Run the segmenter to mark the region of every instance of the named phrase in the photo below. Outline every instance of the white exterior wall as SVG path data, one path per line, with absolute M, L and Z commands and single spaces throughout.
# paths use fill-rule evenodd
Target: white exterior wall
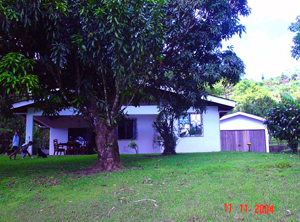
M 26 128 L 25 141 L 21 141 L 21 145 L 25 143 L 28 143 L 29 141 L 33 141 L 33 118 L 34 108 L 28 108 L 28 110 L 26 116 Z M 28 147 L 28 151 L 31 155 L 32 153 L 32 146 L 34 146 L 34 143 L 33 145 Z
M 128 106 L 124 111 L 124 113 L 128 113 L 130 115 L 157 115 L 158 113 L 158 109 L 156 105 L 142 105 L 144 106 L 136 107 L 132 106 Z
M 180 153 L 187 152 L 214 152 L 219 151 L 221 150 L 220 139 L 219 116 L 218 107 L 214 107 L 210 106 L 211 107 L 207 107 L 207 109 L 206 113 L 203 113 L 203 136 L 201 137 L 189 137 L 179 138 L 178 142 L 179 142 L 176 149 L 176 152 Z M 193 110 L 189 110 L 189 112 L 193 112 Z
M 221 150 L 220 141 L 220 128 L 218 106 L 209 106 L 204 114 L 202 118 L 203 122 L 203 137 L 190 137 L 180 138 L 177 147 L 176 152 L 206 152 L 219 151 Z M 125 113 L 129 114 L 129 118 L 137 118 L 137 140 L 135 140 L 138 146 L 138 153 L 161 153 L 161 148 L 157 146 L 153 147 L 154 132 L 155 134 L 152 124 L 155 120 L 158 113 L 157 105 L 146 105 L 145 106 L 137 107 L 130 106 L 125 109 Z M 28 109 L 28 116 L 31 116 L 37 120 L 46 123 L 50 128 L 49 154 L 53 155 L 54 150 L 53 143 L 53 139 L 58 139 L 58 142 L 68 142 L 68 128 L 82 128 L 86 127 L 86 123 L 84 123 L 83 118 L 78 116 L 72 116 L 72 110 L 65 110 L 60 113 L 61 117 L 57 119 L 51 120 L 45 117 L 41 117 L 42 112 L 37 112 L 32 109 Z M 135 150 L 126 147 L 130 142 L 130 140 L 120 140 L 118 141 L 120 153 L 135 153 Z M 26 135 L 30 135 L 30 124 L 28 124 L 26 131 Z M 190 108 L 189 112 L 193 113 L 195 111 Z
M 54 150 L 53 143 L 53 139 L 58 139 L 59 142 L 67 142 L 68 138 L 68 129 L 65 128 L 66 125 L 71 128 L 72 127 L 86 127 L 86 123 L 84 122 L 82 117 L 76 116 L 72 116 L 73 112 L 73 109 L 66 109 L 61 111 L 59 115 L 64 116 L 54 120 L 51 120 L 46 117 L 42 117 L 42 111 L 36 109 L 32 107 L 31 107 L 27 109 L 26 120 L 26 130 L 25 141 L 21 141 L 21 144 L 26 143 L 30 142 L 28 141 L 33 141 L 33 119 L 39 120 L 39 121 L 43 122 L 50 127 L 49 155 L 53 155 Z M 34 143 L 32 147 L 31 145 L 28 149 L 29 152 L 32 153 L 32 148 L 34 145 Z M 21 105 L 27 103 L 29 102 L 22 102 Z M 71 116 L 66 116 L 66 115 L 70 115 Z
M 158 147 L 153 148 L 153 142 L 154 134 L 155 132 L 153 126 L 152 128 L 152 124 L 156 119 L 156 115 L 129 115 L 129 118 L 136 118 L 137 120 L 137 139 L 133 141 L 137 142 L 138 148 L 138 153 L 161 153 L 161 149 Z M 119 150 L 121 154 L 135 154 L 135 150 L 126 146 L 130 143 L 130 140 L 118 140 Z
M 49 155 L 53 155 L 54 150 L 53 141 L 54 139 L 58 139 L 58 143 L 66 143 L 68 140 L 68 128 L 50 128 L 50 132 L 49 149 Z

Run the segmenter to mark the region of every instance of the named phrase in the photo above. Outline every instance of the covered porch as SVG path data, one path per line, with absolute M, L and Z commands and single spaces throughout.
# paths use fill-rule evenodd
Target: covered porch
M 67 149 L 67 143 L 78 139 L 79 137 L 84 139 L 88 144 L 88 154 L 95 153 L 95 134 L 86 122 L 83 116 L 77 115 L 74 114 L 74 110 L 71 108 L 63 110 L 59 113 L 59 117 L 51 118 L 43 116 L 43 112 L 34 107 L 34 101 L 22 101 L 24 102 L 15 103 L 13 107 L 14 113 L 24 116 L 26 121 L 25 143 L 33 140 L 33 125 L 36 123 L 41 126 L 49 128 L 49 155 L 53 155 L 55 150 L 54 144 L 54 140 L 58 140 L 58 143 L 63 143 L 64 146 L 59 146 L 62 148 Z M 153 145 L 153 139 L 156 134 L 152 126 L 153 121 L 155 121 L 158 111 L 156 105 L 150 105 L 148 106 L 135 107 L 131 106 L 126 109 L 129 114 L 128 118 L 131 123 L 118 128 L 117 132 L 119 149 L 120 153 L 129 154 L 134 154 L 135 150 L 127 146 L 131 141 L 132 136 L 134 135 L 133 139 L 138 145 L 138 153 L 161 153 L 161 147 Z M 34 145 L 27 150 L 32 154 L 32 147 L 38 148 Z M 58 152 L 58 155 L 63 155 L 65 152 Z
M 60 112 L 60 116 L 55 118 L 49 118 L 42 115 L 42 111 L 37 109 L 33 107 L 33 101 L 24 101 L 14 104 L 13 109 L 14 113 L 24 116 L 26 123 L 25 141 L 20 141 L 21 144 L 25 142 L 26 143 L 33 140 L 33 129 L 34 123 L 37 123 L 39 126 L 49 128 L 49 156 L 54 154 L 54 142 L 55 138 L 59 143 L 67 144 L 67 142 L 78 140 L 79 137 L 82 142 L 86 141 L 91 150 L 94 145 L 94 139 L 92 130 L 89 129 L 87 124 L 82 116 L 74 115 L 74 111 L 72 108 L 64 110 Z M 31 147 L 27 150 L 32 154 L 32 150 L 35 144 Z M 67 149 L 66 145 L 63 149 Z

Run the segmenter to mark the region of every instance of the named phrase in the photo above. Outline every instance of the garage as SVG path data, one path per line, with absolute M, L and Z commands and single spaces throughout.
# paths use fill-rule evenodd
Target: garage
M 244 152 L 248 151 L 257 152 L 269 152 L 269 142 L 268 132 L 266 127 L 263 123 L 264 119 L 261 117 L 246 113 L 242 112 L 235 113 L 223 116 L 220 120 L 221 151 L 239 151 Z M 251 143 L 251 146 L 249 147 L 248 143 Z

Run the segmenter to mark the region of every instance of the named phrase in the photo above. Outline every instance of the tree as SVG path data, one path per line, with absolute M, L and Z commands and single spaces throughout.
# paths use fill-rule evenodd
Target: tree
M 32 151 L 36 153 L 37 152 L 37 148 L 45 149 L 49 149 L 49 137 L 50 132 L 49 128 L 45 128 L 41 127 L 37 124 L 34 124 L 33 135 L 33 140 L 34 146 Z
M 12 139 L 14 135 L 14 132 L 19 131 L 20 143 L 25 140 L 25 134 L 24 136 L 25 128 L 25 122 L 23 117 L 18 115 L 13 115 L 8 118 L 0 115 L 0 154 L 7 152 L 12 149 Z
M 298 74 L 299 73 L 295 72 L 291 75 L 291 79 L 294 80 L 296 80 L 298 76 Z
M 10 110 L 12 103 L 21 99 L 28 97 L 29 93 L 32 89 L 39 89 L 38 81 L 37 77 L 27 72 L 32 71 L 35 61 L 32 59 L 25 58 L 22 54 L 15 52 L 10 52 L 4 56 L 0 54 L 0 99 L 1 97 L 0 104 L 0 116 L 10 117 L 14 118 Z
M 300 16 L 297 16 L 296 21 L 294 24 L 293 22 L 289 28 L 291 32 L 295 32 L 296 34 L 293 38 L 294 46 L 292 46 L 292 50 L 291 51 L 293 59 L 294 57 L 297 61 L 300 57 Z
M 181 115 L 186 115 L 189 108 L 193 107 L 197 113 L 202 113 L 206 111 L 206 103 L 205 99 L 207 95 L 206 87 L 211 84 L 222 81 L 222 85 L 229 84 L 235 84 L 244 72 L 244 63 L 231 51 L 225 51 L 221 57 L 217 57 L 214 59 L 207 60 L 211 63 L 220 64 L 214 71 L 220 73 L 220 77 L 215 79 L 214 81 L 203 78 L 200 78 L 196 75 L 189 75 L 189 81 L 184 80 L 187 76 L 182 77 L 180 74 L 177 74 L 173 71 L 164 76 L 164 82 L 167 82 L 170 89 L 182 89 L 178 92 L 158 91 L 159 95 L 154 96 L 157 100 L 160 112 L 156 120 L 153 125 L 159 134 L 159 138 L 164 148 L 163 155 L 176 154 L 176 148 L 178 137 L 188 136 L 186 135 L 180 135 L 180 129 L 174 125 L 176 120 L 178 120 Z M 190 129 L 189 135 L 191 135 L 194 129 Z M 232 74 L 227 76 L 228 73 Z
M 266 113 L 266 119 L 265 124 L 267 125 L 270 135 L 277 139 L 282 140 L 288 140 L 288 146 L 292 149 L 293 153 L 297 153 L 300 131 L 299 120 L 300 122 L 300 113 L 299 115 L 300 107 L 300 103 L 287 94 L 282 94 L 282 102 L 278 102 L 275 106 L 269 109 Z
M 259 92 L 258 93 L 256 96 L 249 94 L 245 95 L 243 98 L 234 109 L 235 112 L 239 111 L 255 115 L 263 117 L 265 116 L 265 111 L 271 107 L 273 106 L 275 101 L 270 97 L 270 95 Z
M 192 4 L 187 1 L 170 1 L 166 10 L 165 28 L 166 26 L 166 45 L 163 51 L 161 61 L 157 68 L 159 72 L 164 74 L 148 81 L 150 87 L 157 89 L 157 82 L 161 82 L 165 89 L 171 89 L 172 93 L 168 92 L 164 93 L 159 92 L 159 96 L 154 96 L 157 100 L 160 111 L 154 126 L 159 133 L 163 143 L 164 149 L 163 154 L 175 154 L 176 142 L 180 133 L 174 131 L 174 122 L 180 115 L 184 115 L 189 108 L 193 107 L 199 112 L 205 111 L 205 96 L 207 95 L 206 88 L 222 81 L 223 85 L 229 85 L 237 83 L 244 72 L 244 64 L 236 55 L 233 51 L 233 47 L 229 47 L 223 51 L 221 49 L 221 41 L 229 38 L 235 34 L 241 34 L 246 28 L 239 23 L 237 10 L 242 15 L 247 16 L 250 11 L 245 2 L 240 2 L 235 5 L 225 1 L 196 1 Z
M 264 117 L 265 113 L 265 111 L 271 107 L 272 107 L 275 102 L 270 93 L 265 87 L 264 85 L 260 85 L 259 82 L 252 80 L 245 79 L 240 82 L 234 86 L 235 90 L 230 98 L 234 100 L 238 103 L 236 107 L 235 106 L 234 111 L 240 111 L 263 117 Z
M 179 119 L 180 115 L 185 115 L 187 111 L 190 107 L 196 107 L 199 112 L 205 110 L 204 102 L 202 97 L 203 93 L 201 90 L 197 93 L 190 93 L 191 97 L 181 94 L 177 93 L 173 93 L 166 91 L 160 93 L 159 102 L 158 106 L 159 108 L 159 114 L 156 119 L 156 120 L 153 124 L 153 126 L 158 133 L 159 133 L 158 140 L 162 142 L 163 149 L 163 155 L 172 155 L 176 154 L 176 147 L 178 138 L 184 135 L 179 135 L 180 131 L 179 127 L 175 127 L 175 121 Z M 190 98 L 195 96 L 197 98 Z M 169 79 L 172 81 L 172 78 Z
M 57 115 L 61 109 L 72 106 L 76 108 L 78 112 L 82 114 L 91 125 L 96 133 L 96 141 L 98 156 L 98 161 L 94 168 L 100 167 L 107 171 L 121 169 L 116 133 L 116 126 L 117 120 L 122 111 L 122 106 L 129 105 L 144 86 L 158 58 L 158 54 L 163 45 L 163 29 L 161 25 L 163 16 L 163 3 L 139 0 L 129 1 L 54 1 L 37 1 L 19 0 L 15 1 L 5 1 L 4 6 L 14 14 L 13 19 L 1 17 L 4 40 L 0 52 L 8 53 L 12 51 L 17 51 L 35 61 L 34 74 L 38 77 L 42 91 L 32 91 L 32 95 L 36 102 L 44 111 L 45 115 Z
M 116 133 L 116 123 L 127 105 L 139 105 L 140 101 L 152 92 L 169 88 L 166 76 L 171 73 L 177 82 L 173 89 L 176 93 L 180 92 L 185 96 L 196 90 L 203 91 L 205 84 L 212 84 L 223 78 L 227 78 L 234 82 L 238 81 L 241 71 L 241 62 L 231 50 L 221 51 L 221 41 L 243 32 L 245 28 L 239 22 L 239 15 L 248 15 L 250 11 L 246 1 L 234 0 L 192 1 L 181 1 L 177 0 L 163 1 L 141 0 L 75 1 L 17 0 L 13 1 L 3 0 L 1 7 L 1 15 L 0 24 L 3 41 L 1 43 L 1 54 L 5 55 L 11 52 L 18 52 L 27 58 L 34 60 L 33 74 L 39 79 L 40 90 L 35 89 L 31 91 L 32 96 L 46 115 L 57 115 L 61 109 L 72 106 L 85 117 L 95 131 L 98 160 L 94 168 L 101 168 L 107 171 L 121 169 Z

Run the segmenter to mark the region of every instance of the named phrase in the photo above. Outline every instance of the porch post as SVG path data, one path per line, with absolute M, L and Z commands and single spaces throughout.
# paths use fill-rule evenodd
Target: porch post
M 28 143 L 29 141 L 33 141 L 33 118 L 34 108 L 28 108 L 28 110 L 26 116 L 26 130 L 25 139 L 25 143 Z M 31 145 L 28 149 L 29 153 L 33 154 L 32 153 L 32 147 Z

